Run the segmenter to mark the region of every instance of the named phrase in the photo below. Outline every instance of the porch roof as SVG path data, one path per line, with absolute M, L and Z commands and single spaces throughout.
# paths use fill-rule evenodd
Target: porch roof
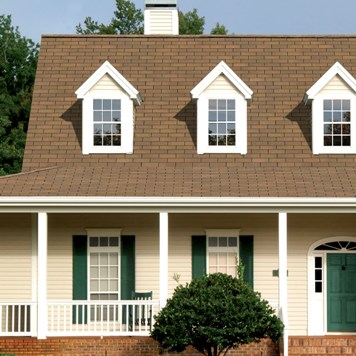
M 0 197 L 137 197 L 144 197 L 148 200 L 152 197 L 161 197 L 252 198 L 356 198 L 356 170 L 351 167 L 302 167 L 298 169 L 258 167 L 252 168 L 218 167 L 220 169 L 206 168 L 180 168 L 156 166 L 148 167 L 55 167 L 17 174 L 0 178 Z

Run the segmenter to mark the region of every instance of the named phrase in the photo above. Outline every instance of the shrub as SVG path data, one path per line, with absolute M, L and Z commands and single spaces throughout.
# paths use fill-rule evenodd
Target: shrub
M 276 343 L 282 334 L 283 324 L 266 301 L 261 299 L 260 293 L 255 292 L 245 281 L 221 273 L 217 273 L 195 279 L 189 284 L 177 287 L 172 297 L 168 300 L 166 305 L 155 318 L 155 323 L 151 335 L 165 349 L 172 351 L 183 352 L 187 346 L 191 345 L 204 355 L 216 356 L 226 352 L 233 347 L 253 342 L 258 342 L 262 339 L 270 337 Z

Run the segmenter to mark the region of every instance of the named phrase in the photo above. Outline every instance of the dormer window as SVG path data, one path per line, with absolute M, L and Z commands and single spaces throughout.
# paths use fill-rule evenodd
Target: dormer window
M 337 62 L 309 89 L 305 96 L 305 103 L 312 103 L 312 145 L 314 154 L 356 154 L 356 81 L 353 77 L 341 64 Z
M 197 100 L 197 150 L 198 154 L 211 153 L 239 153 L 243 155 L 247 153 L 247 106 L 251 102 L 253 93 L 249 87 L 222 61 L 191 91 L 192 97 Z
M 133 153 L 134 115 L 135 106 L 140 105 L 142 101 L 137 90 L 107 61 L 76 91 L 78 98 L 83 99 L 82 120 L 82 146 L 83 154 L 100 153 L 124 153 L 128 154 Z

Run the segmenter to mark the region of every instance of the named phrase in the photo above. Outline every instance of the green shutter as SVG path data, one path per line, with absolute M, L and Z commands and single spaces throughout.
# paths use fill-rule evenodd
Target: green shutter
M 135 291 L 135 236 L 121 236 L 121 300 L 128 300 L 132 298 L 132 292 Z
M 244 268 L 244 279 L 253 289 L 253 267 L 254 269 L 253 262 L 253 236 L 240 236 L 239 253 L 240 259 L 243 264 Z
M 206 275 L 206 256 L 207 252 L 206 247 L 206 236 L 192 236 L 192 278 L 198 277 Z
M 87 240 L 87 236 L 73 236 L 73 300 L 87 300 Z M 82 309 L 83 308 L 79 307 L 78 319 L 78 323 L 87 323 L 87 312 L 83 317 Z M 76 323 L 77 315 L 77 308 L 73 306 L 73 323 Z

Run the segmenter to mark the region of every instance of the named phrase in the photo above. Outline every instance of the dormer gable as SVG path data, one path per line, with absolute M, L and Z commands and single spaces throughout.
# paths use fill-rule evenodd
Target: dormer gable
M 134 118 L 135 107 L 141 104 L 142 100 L 137 89 L 126 80 L 120 72 L 116 69 L 106 60 L 80 87 L 75 93 L 78 99 L 83 99 L 82 108 L 82 154 L 105 153 L 124 153 L 129 154 L 133 152 Z
M 332 90 L 334 86 L 334 90 L 338 90 L 347 89 L 351 90 L 355 95 L 356 91 L 356 79 L 337 61 L 305 94 L 304 99 L 305 104 L 310 103 L 314 100 L 317 95 L 326 89 Z
M 305 93 L 304 100 L 305 104 L 312 104 L 312 146 L 314 154 L 356 154 L 356 80 L 338 61 Z
M 233 87 L 243 95 L 246 101 L 250 104 L 252 100 L 253 92 L 238 76 L 224 61 L 221 61 L 206 77 L 202 79 L 202 81 L 191 91 L 192 99 L 199 99 L 202 93 L 206 90 L 218 79 L 223 77 L 227 79 L 231 85 Z
M 247 106 L 252 102 L 253 92 L 223 60 L 218 65 L 199 82 L 191 92 L 192 98 L 197 101 L 197 154 L 214 153 L 238 153 L 243 155 L 247 153 Z
M 121 73 L 112 66 L 109 61 L 105 61 L 77 90 L 75 93 L 78 99 L 82 99 L 103 79 L 110 80 L 114 83 L 120 88 L 134 101 L 136 105 L 140 105 L 142 102 L 142 100 L 137 89 L 128 82 Z

